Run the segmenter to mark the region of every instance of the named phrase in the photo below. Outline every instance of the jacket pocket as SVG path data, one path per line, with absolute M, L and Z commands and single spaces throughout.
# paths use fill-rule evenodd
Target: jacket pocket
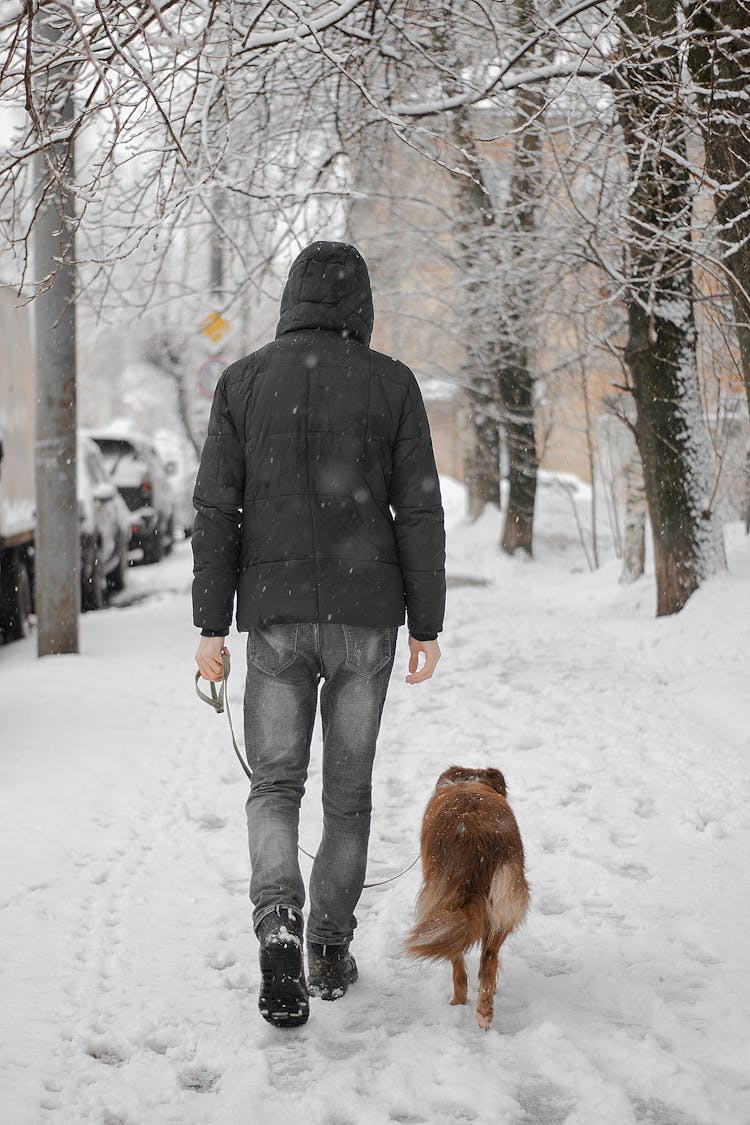
M 248 660 L 261 671 L 272 676 L 278 675 L 293 663 L 297 656 L 297 641 L 298 625 L 285 623 L 251 628 L 248 640 Z
M 342 625 L 346 644 L 346 652 L 345 667 L 366 679 L 371 678 L 393 659 L 398 627 L 375 627 Z

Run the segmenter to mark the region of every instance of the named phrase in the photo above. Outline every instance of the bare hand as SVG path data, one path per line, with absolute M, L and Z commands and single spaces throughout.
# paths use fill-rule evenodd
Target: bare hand
M 414 684 L 420 683 L 432 677 L 441 655 L 438 640 L 420 641 L 410 636 L 409 641 L 410 655 L 408 667 L 410 674 L 405 677 L 407 683 Z M 420 653 L 424 655 L 424 663 L 418 671 Z
M 223 673 L 222 652 L 226 651 L 229 655 L 229 650 L 224 648 L 226 638 L 218 637 L 201 637 L 195 658 L 201 677 L 208 681 L 221 681 Z

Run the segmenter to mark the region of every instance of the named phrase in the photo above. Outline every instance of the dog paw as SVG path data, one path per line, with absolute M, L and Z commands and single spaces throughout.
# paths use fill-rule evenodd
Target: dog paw
M 467 1002 L 467 997 L 462 997 L 464 998 L 454 996 L 450 1001 L 451 1006 L 461 1005 L 465 1005 Z
M 477 1008 L 475 1015 L 479 1027 L 483 1030 L 487 1030 L 490 1028 L 494 1014 L 493 1010 L 488 1011 L 484 1009 Z

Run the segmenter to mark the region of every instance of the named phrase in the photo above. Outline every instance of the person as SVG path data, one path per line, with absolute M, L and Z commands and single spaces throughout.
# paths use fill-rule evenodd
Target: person
M 194 623 L 202 630 L 196 660 L 202 677 L 218 681 L 235 598 L 238 630 L 248 631 L 244 745 L 253 776 L 247 811 L 254 928 L 260 942 L 260 1013 L 276 1027 L 294 1027 L 308 1020 L 310 994 L 334 1001 L 357 979 L 357 965 L 350 950 L 365 873 L 371 814 L 371 775 L 382 712 L 393 665 L 398 628 L 407 616 L 409 635 L 408 683 L 422 683 L 431 677 L 439 659 L 445 600 L 443 508 L 427 418 L 416 378 L 405 365 L 368 347 L 374 322 L 368 266 L 356 248 L 346 243 L 319 241 L 304 248 L 292 265 L 283 294 L 276 339 L 225 369 L 217 385 L 194 492 Z M 304 885 L 298 862 L 298 824 L 321 682 L 323 832 L 310 877 L 305 976 L 303 950 Z

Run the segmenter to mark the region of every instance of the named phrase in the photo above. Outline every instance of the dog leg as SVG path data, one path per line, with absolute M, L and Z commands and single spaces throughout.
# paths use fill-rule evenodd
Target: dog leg
M 480 1028 L 487 1030 L 491 1025 L 494 1015 L 494 1000 L 496 989 L 499 949 L 508 934 L 503 932 L 497 933 L 485 934 L 483 938 L 478 980 L 479 984 L 479 992 L 476 1010 L 476 1018 Z
M 451 1005 L 461 1005 L 467 1003 L 468 980 L 465 962 L 463 955 L 460 955 L 452 960 L 453 980 L 454 993 L 451 1001 Z

